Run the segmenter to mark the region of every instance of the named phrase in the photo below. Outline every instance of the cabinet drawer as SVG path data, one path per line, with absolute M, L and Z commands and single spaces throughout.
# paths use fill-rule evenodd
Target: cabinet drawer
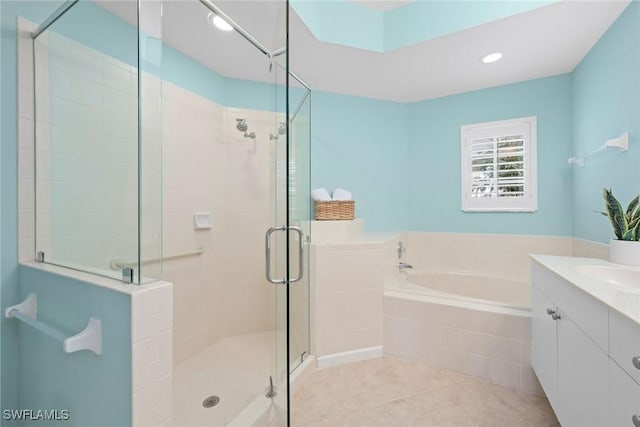
M 635 367 L 632 361 L 634 357 L 640 358 L 640 325 L 639 325 L 612 309 L 610 312 L 610 328 L 609 332 L 610 338 L 610 357 L 616 361 L 619 366 L 638 382 L 640 382 L 640 368 Z M 640 365 L 640 359 L 637 363 Z
M 608 386 L 608 394 L 609 398 L 608 405 L 608 421 L 607 425 L 613 427 L 634 427 L 633 416 L 640 417 L 640 386 L 616 364 L 613 360 L 609 359 Z
M 606 353 L 608 353 L 608 308 L 588 294 L 574 286 L 539 264 L 535 262 L 532 265 L 532 283 L 555 304 L 559 307 L 561 314 L 568 317 Z

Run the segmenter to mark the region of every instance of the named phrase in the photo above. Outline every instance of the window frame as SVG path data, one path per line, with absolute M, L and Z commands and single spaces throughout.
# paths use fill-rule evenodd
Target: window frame
M 530 116 L 512 119 L 463 125 L 461 127 L 461 199 L 462 211 L 467 212 L 537 212 L 537 116 Z M 523 157 L 524 169 L 524 195 L 512 197 L 497 197 L 477 198 L 471 197 L 472 182 L 471 149 L 471 141 L 486 138 L 498 138 L 513 135 L 524 135 L 524 153 Z

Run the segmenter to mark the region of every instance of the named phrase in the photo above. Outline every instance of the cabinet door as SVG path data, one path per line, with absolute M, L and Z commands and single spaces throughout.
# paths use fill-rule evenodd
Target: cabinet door
M 639 423 L 640 421 L 640 386 L 610 358 L 609 361 L 609 406 L 608 410 L 609 418 L 607 425 L 613 427 L 634 427 L 633 417 L 636 416 Z
M 556 322 L 547 313 L 547 309 L 551 309 L 555 310 L 555 306 L 540 292 L 536 286 L 532 286 L 531 305 L 532 326 L 531 343 L 531 364 L 546 394 L 548 399 L 555 409 L 557 405 L 557 337 Z
M 599 427 L 608 426 L 608 395 L 608 356 L 563 313 L 560 313 L 561 317 L 557 322 L 558 328 L 558 400 L 559 404 L 556 410 L 560 423 L 564 427 Z

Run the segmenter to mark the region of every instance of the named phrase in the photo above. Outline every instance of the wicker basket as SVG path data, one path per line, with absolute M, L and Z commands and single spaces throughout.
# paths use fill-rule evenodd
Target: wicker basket
M 315 219 L 318 220 L 353 220 L 355 217 L 355 201 L 314 201 Z

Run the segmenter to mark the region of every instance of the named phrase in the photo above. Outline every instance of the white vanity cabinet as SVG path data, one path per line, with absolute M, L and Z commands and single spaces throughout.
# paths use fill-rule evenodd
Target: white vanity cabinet
M 609 425 L 614 426 L 632 426 L 640 427 L 640 385 L 633 380 L 613 359 L 609 359 L 608 386 L 609 394 L 608 413 Z
M 536 287 L 532 285 L 531 292 L 531 305 L 532 327 L 531 345 L 532 349 L 531 356 L 531 364 L 535 367 L 536 373 L 548 399 L 551 402 L 557 401 L 558 382 L 557 371 L 558 360 L 557 355 L 557 322 L 548 313 L 546 309 L 557 310 L 557 307 Z
M 640 326 L 619 313 L 610 309 L 609 324 L 610 361 L 609 366 L 609 416 L 614 426 L 631 426 L 640 427 Z
M 531 364 L 560 422 L 563 427 L 640 427 L 640 386 L 633 377 L 640 378 L 640 370 L 633 364 L 634 356 L 640 356 L 640 326 L 542 265 L 534 262 L 532 268 L 532 317 Z
M 608 395 L 607 397 L 608 356 L 569 318 L 560 311 L 561 317 L 557 320 L 558 336 L 558 381 L 557 416 L 563 426 L 600 427 L 609 426 L 614 427 L 607 422 Z

